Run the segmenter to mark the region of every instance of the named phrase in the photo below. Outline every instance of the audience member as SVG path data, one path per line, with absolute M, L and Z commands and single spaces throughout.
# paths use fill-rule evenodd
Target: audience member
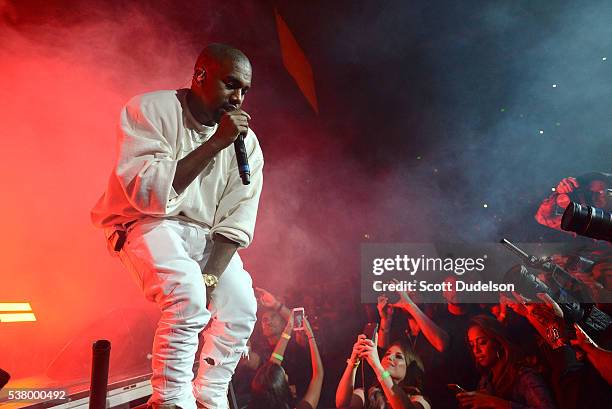
M 551 392 L 542 377 L 522 361 L 523 356 L 519 348 L 510 342 L 504 331 L 503 326 L 495 319 L 489 316 L 481 315 L 472 318 L 467 334 L 467 340 L 472 351 L 474 360 L 482 374 L 477 391 L 457 393 L 457 397 L 461 408 L 472 409 L 488 408 L 495 409 L 524 409 L 528 408 L 549 409 L 556 408 Z
M 336 392 L 336 407 L 340 408 L 363 409 L 428 409 L 432 408 L 422 394 L 424 374 L 423 364 L 418 356 L 404 343 L 396 342 L 390 345 L 386 351 L 381 362 L 377 347 L 377 335 L 373 340 L 367 339 L 365 335 L 361 334 L 354 345 L 352 352 Z M 355 387 L 355 379 L 358 368 L 362 360 L 366 360 L 373 370 L 378 380 L 377 384 L 368 389 L 367 396 L 363 389 Z
M 249 409 L 288 409 L 294 407 L 298 409 L 315 409 L 319 401 L 323 380 L 323 365 L 318 350 L 314 334 L 306 316 L 303 322 L 304 326 L 303 330 L 308 340 L 309 345 L 312 370 L 312 376 L 306 392 L 295 406 L 290 403 L 296 401 L 296 396 L 291 393 L 288 382 L 288 377 L 281 365 L 283 361 L 288 342 L 294 332 L 293 325 L 293 319 L 291 315 L 268 361 L 259 368 L 251 384 L 251 399 Z

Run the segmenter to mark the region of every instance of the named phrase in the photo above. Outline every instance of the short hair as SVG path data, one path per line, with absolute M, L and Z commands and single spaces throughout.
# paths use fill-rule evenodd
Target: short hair
M 246 55 L 241 51 L 229 45 L 220 43 L 211 43 L 202 50 L 197 59 L 194 67 L 194 71 L 204 66 L 211 61 L 219 62 L 228 60 L 235 61 L 244 61 L 250 65 L 250 61 Z

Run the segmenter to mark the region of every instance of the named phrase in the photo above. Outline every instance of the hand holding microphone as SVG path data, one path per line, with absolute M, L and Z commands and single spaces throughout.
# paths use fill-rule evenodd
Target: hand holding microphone
M 235 152 L 240 175 L 243 185 L 247 185 L 250 184 L 250 166 L 249 166 L 247 154 L 244 142 L 244 137 L 247 135 L 242 133 L 235 139 L 234 144 Z
M 244 141 L 248 131 L 248 121 L 252 118 L 244 111 L 239 109 L 235 109 L 230 111 L 226 111 L 221 117 L 218 128 L 213 137 L 220 148 L 224 149 L 233 143 L 234 145 L 240 176 L 244 185 L 250 184 L 250 168 L 248 163 L 248 159 Z

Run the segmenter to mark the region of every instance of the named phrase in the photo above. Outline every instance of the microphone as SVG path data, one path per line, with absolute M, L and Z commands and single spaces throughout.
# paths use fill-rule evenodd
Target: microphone
M 250 185 L 250 167 L 248 161 L 244 140 L 245 134 L 241 133 L 234 142 L 234 147 L 240 175 L 243 185 Z

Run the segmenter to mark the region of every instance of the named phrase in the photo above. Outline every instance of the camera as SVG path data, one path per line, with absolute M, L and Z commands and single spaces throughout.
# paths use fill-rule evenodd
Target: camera
M 578 323 L 590 337 L 596 340 L 598 344 L 607 349 L 612 348 L 612 318 L 607 314 L 599 309 L 592 303 L 578 302 L 583 299 L 584 295 L 581 290 L 580 285 L 571 275 L 559 268 L 555 269 L 549 286 L 541 280 L 526 267 L 520 264 L 513 267 L 505 273 L 504 280 L 515 283 L 518 293 L 532 300 L 537 300 L 537 293 L 545 293 L 558 303 L 563 312 L 565 320 L 568 324 Z
M 561 222 L 561 228 L 566 231 L 574 232 L 580 235 L 595 239 L 604 240 L 612 242 L 612 213 L 592 206 L 580 204 L 576 202 L 570 202 L 563 214 Z

